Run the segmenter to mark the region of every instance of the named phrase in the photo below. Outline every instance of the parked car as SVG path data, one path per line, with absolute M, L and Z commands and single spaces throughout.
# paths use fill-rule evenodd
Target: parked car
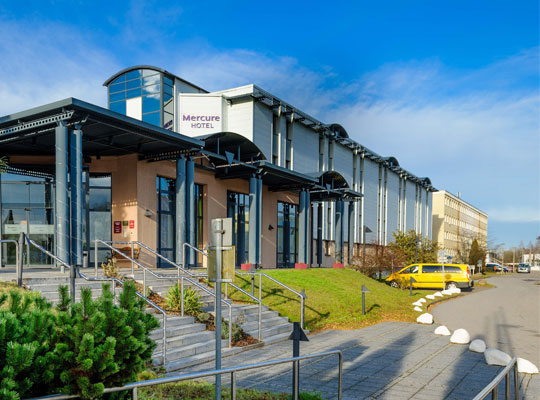
M 520 273 L 529 273 L 531 272 L 531 268 L 529 264 L 524 263 L 520 263 L 517 268 L 517 272 Z
M 509 273 L 510 272 L 508 267 L 504 266 L 501 268 L 503 268 L 503 272 L 505 273 Z
M 499 264 L 493 263 L 487 263 L 486 266 L 486 270 L 488 271 L 497 272 L 501 272 L 503 271 L 503 267 Z
M 472 288 L 474 284 L 470 276 L 469 266 L 464 264 L 444 264 L 444 287 L 443 286 L 443 264 L 427 263 L 410 265 L 397 272 L 392 274 L 386 279 L 386 283 L 393 287 L 408 286 L 411 278 L 414 278 L 413 288 L 429 288 L 440 289 L 444 288 L 448 289 L 453 288 Z

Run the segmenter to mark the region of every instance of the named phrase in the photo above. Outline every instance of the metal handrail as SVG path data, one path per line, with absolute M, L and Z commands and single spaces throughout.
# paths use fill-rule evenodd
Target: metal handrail
M 502 380 L 504 376 L 505 379 L 505 399 L 508 400 L 510 399 L 510 373 L 513 367 L 514 371 L 514 388 L 515 400 L 519 400 L 518 372 L 517 369 L 517 358 L 513 358 L 499 374 L 479 393 L 472 400 L 481 400 L 485 398 L 490 394 L 492 395 L 492 399 L 498 399 L 498 385 Z
M 225 282 L 225 297 L 227 300 L 228 296 L 228 286 L 230 285 L 237 290 L 243 293 L 249 297 L 254 300 L 259 304 L 258 315 L 258 338 L 259 342 L 261 339 L 262 317 L 262 300 L 250 294 L 246 291 L 231 282 Z
M 172 261 L 148 246 L 138 241 L 131 241 L 132 251 L 132 259 L 133 257 L 133 245 L 137 245 L 142 248 L 150 252 L 161 259 L 177 268 L 178 273 L 183 272 L 192 277 L 206 277 L 208 274 L 196 274 L 190 271 L 184 267 Z M 195 248 L 195 249 L 205 256 L 207 256 L 207 254 L 200 250 Z M 133 272 L 133 263 L 132 265 L 132 274 Z M 116 243 L 114 242 L 108 242 L 111 243 Z M 183 244 L 186 245 L 187 243 Z
M 136 295 L 144 300 L 148 304 L 154 308 L 158 311 L 163 314 L 163 349 L 164 349 L 162 358 L 164 366 L 166 363 L 166 358 L 165 354 L 166 346 L 166 324 L 167 326 L 166 312 L 162 308 L 157 305 L 136 290 Z M 57 262 L 71 270 L 74 267 L 65 262 L 55 255 L 45 249 L 27 236 L 28 235 L 23 234 L 28 244 L 32 245 L 45 254 L 57 261 Z M 109 281 L 118 282 L 122 287 L 124 284 L 124 282 L 117 278 L 101 277 L 90 278 L 83 273 L 77 268 L 74 269 L 80 277 L 88 281 Z M 112 288 L 113 294 L 115 294 L 115 286 L 113 283 Z
M 231 374 L 231 399 L 236 399 L 236 374 L 239 372 L 289 363 L 298 366 L 300 361 L 323 357 L 328 357 L 334 355 L 338 355 L 338 391 L 337 396 L 338 400 L 342 400 L 343 368 L 343 355 L 341 350 L 330 351 L 269 361 L 259 363 L 213 370 L 191 373 L 186 374 L 130 383 L 120 387 L 106 388 L 103 393 L 111 393 L 128 390 L 132 392 L 132 398 L 137 399 L 137 389 L 139 388 L 196 379 L 219 375 Z M 60 394 L 58 395 L 52 395 L 29 399 L 28 400 L 48 399 L 57 400 L 78 399 L 79 395 L 66 395 Z M 295 395 L 298 396 L 299 392 L 299 382 L 297 379 L 295 390 Z
M 259 272 L 243 272 L 235 271 L 236 274 L 241 275 L 249 275 L 253 276 L 258 275 L 259 277 L 259 297 L 262 301 L 262 278 L 263 276 L 267 278 L 288 290 L 300 297 L 301 307 L 300 314 L 300 324 L 302 328 L 304 328 L 305 310 L 305 294 L 297 291 L 285 284 L 274 278 L 270 276 L 265 273 Z
M 186 266 L 186 260 L 185 262 L 186 256 L 186 250 L 185 252 L 186 247 L 188 247 L 204 256 L 208 257 L 208 254 L 205 252 L 186 242 L 183 245 L 183 263 L 182 265 L 184 269 Z
M 143 290 L 146 295 L 146 272 L 148 272 L 158 279 L 180 280 L 181 284 L 181 296 L 182 300 L 181 305 L 181 315 L 184 316 L 184 279 L 189 281 L 193 285 L 206 292 L 215 298 L 217 298 L 215 293 L 205 287 L 192 279 L 184 276 L 176 276 L 159 274 L 153 271 L 133 258 L 128 256 L 108 243 L 114 243 L 125 244 L 125 242 L 113 242 L 103 241 L 96 238 L 95 243 L 96 255 L 97 253 L 97 244 L 98 242 L 127 259 L 138 266 L 143 269 Z M 221 299 L 229 308 L 229 330 L 228 347 L 232 348 L 232 304 L 225 300 Z M 95 273 L 97 277 L 97 255 L 96 257 Z

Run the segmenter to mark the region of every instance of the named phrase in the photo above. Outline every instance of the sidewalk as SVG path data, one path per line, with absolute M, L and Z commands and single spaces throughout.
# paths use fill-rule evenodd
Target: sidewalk
M 306 354 L 341 349 L 344 355 L 343 399 L 426 399 L 471 399 L 489 383 L 503 367 L 487 366 L 483 355 L 468 351 L 468 346 L 449 344 L 449 337 L 434 336 L 435 325 L 429 326 L 396 322 L 387 322 L 361 329 L 349 331 L 327 331 L 309 336 L 310 342 L 301 342 L 301 354 Z M 302 392 L 320 392 L 324 399 L 337 399 L 337 355 L 316 361 L 306 361 L 301 364 L 300 382 Z M 282 365 L 262 370 L 255 370 L 238 374 L 237 383 L 239 387 L 290 393 L 292 377 L 290 365 Z M 222 367 L 262 362 L 267 360 L 290 357 L 292 353 L 292 342 L 285 342 L 242 353 L 223 359 Z M 521 394 L 526 399 L 540 399 L 540 376 L 520 375 Z M 214 363 L 207 363 L 179 373 L 214 369 Z M 221 378 L 224 385 L 229 385 L 228 375 Z M 501 398 L 504 391 L 504 379 L 499 391 Z

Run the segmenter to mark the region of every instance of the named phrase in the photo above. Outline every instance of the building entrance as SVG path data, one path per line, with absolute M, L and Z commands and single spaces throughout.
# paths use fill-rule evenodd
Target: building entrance
M 249 231 L 249 195 L 235 192 L 228 192 L 227 209 L 227 217 L 232 218 L 233 234 L 233 244 L 236 248 L 236 266 L 240 267 L 242 263 L 246 263 L 248 259 L 248 249 L 246 245 L 248 241 Z
M 18 239 L 21 232 L 26 234 L 37 243 L 49 251 L 54 252 L 55 248 L 54 214 L 53 210 L 54 194 L 54 186 L 51 179 L 33 177 L 7 173 L 0 175 L 0 195 L 1 223 L 0 230 L 2 239 Z M 45 266 L 52 265 L 52 259 L 35 248 L 31 246 L 26 249 L 24 263 L 31 266 Z M 0 251 L 1 255 L 0 261 L 2 266 L 14 266 L 16 261 L 15 247 L 7 244 L 2 244 Z
M 277 268 L 293 268 L 298 258 L 298 205 L 282 202 L 278 202 L 277 223 Z

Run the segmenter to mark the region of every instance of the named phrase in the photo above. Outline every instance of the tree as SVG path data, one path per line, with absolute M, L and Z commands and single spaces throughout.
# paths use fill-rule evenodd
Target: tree
M 438 247 L 437 243 L 429 239 L 416 234 L 415 230 L 410 230 L 406 232 L 398 231 L 393 232 L 394 238 L 394 242 L 388 246 L 393 252 L 402 254 L 408 265 L 416 262 L 422 263 L 427 262 L 437 262 L 437 255 Z
M 0 174 L 4 172 L 5 172 L 6 169 L 8 165 L 7 163 L 7 159 L 4 157 L 0 157 Z
M 478 261 L 482 261 L 482 266 L 485 262 L 486 252 L 485 248 L 481 247 L 476 238 L 472 242 L 471 247 L 469 252 L 468 263 L 470 265 L 477 265 Z

